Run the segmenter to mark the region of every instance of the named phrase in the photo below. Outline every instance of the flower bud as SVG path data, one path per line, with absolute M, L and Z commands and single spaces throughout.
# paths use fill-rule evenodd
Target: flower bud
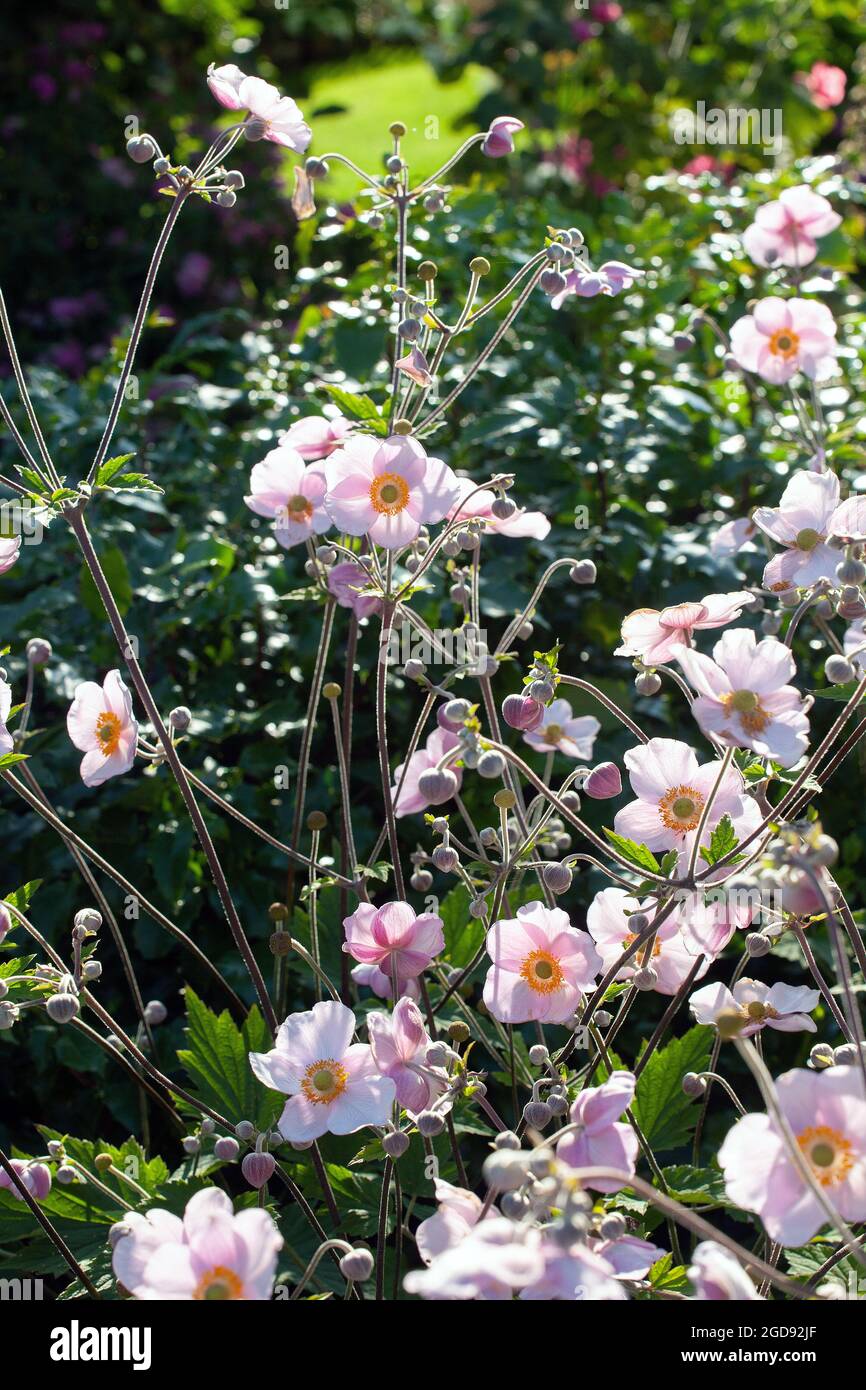
M 304 170 L 308 178 L 315 180 L 319 180 L 325 178 L 329 171 L 329 167 L 325 161 L 313 157 L 309 157 L 305 163 Z
M 549 1059 L 549 1051 L 546 1045 L 542 1044 L 533 1044 L 530 1048 L 528 1053 L 530 1061 L 534 1066 L 545 1066 Z
M 833 1050 L 827 1043 L 818 1043 L 813 1046 L 809 1055 L 809 1063 L 813 1068 L 822 1070 L 835 1064 L 836 1061 Z
M 656 988 L 658 981 L 658 975 L 656 970 L 650 966 L 643 966 L 635 971 L 632 982 L 637 989 L 641 991 L 650 991 Z
M 47 1014 L 52 1021 L 61 1025 L 67 1024 L 77 1017 L 80 1012 L 80 1005 L 77 996 L 71 993 L 57 993 L 48 999 L 45 1006 Z
M 370 1251 L 362 1247 L 355 1247 L 352 1251 L 343 1255 L 339 1262 L 340 1271 L 346 1279 L 355 1282 L 363 1282 L 371 1278 L 375 1265 L 374 1258 Z
M 34 638 L 29 640 L 26 646 L 26 656 L 29 664 L 35 667 L 41 667 L 47 665 L 52 656 L 52 646 L 46 639 Z
M 603 762 L 595 767 L 583 783 L 583 791 L 593 799 L 607 799 L 620 795 L 622 788 L 622 781 L 620 772 L 617 766 L 611 762 Z
M 235 1133 L 238 1139 L 244 1142 L 249 1142 L 254 1136 L 256 1131 L 254 1126 L 249 1120 L 241 1120 L 235 1127 Z
M 565 893 L 570 888 L 572 881 L 572 874 L 570 868 L 562 863 L 553 862 L 545 865 L 542 871 L 542 878 L 546 887 L 555 894 Z
M 493 1142 L 493 1147 L 497 1150 L 519 1150 L 521 1147 L 521 1141 L 517 1134 L 512 1131 L 506 1130 L 497 1132 Z
M 395 1161 L 401 1158 L 410 1146 L 410 1139 L 405 1133 L 399 1130 L 394 1130 L 385 1134 L 382 1140 L 382 1146 L 385 1153 L 388 1157 Z
M 523 1185 L 528 1177 L 530 1154 L 521 1150 L 497 1149 L 486 1158 L 483 1165 L 483 1176 L 488 1185 L 496 1192 L 515 1191 Z
M 158 1026 L 167 1020 L 168 1012 L 166 1006 L 160 1000 L 151 1000 L 146 1004 L 144 1013 L 147 1023 L 152 1026 Z
M 661 679 L 655 671 L 642 671 L 636 675 L 634 684 L 638 694 L 647 697 L 657 694 L 661 687 Z
M 416 1120 L 417 1128 L 423 1137 L 435 1137 L 445 1129 L 445 1121 L 441 1113 L 431 1110 L 421 1111 Z
M 82 971 L 83 978 L 87 981 L 93 981 L 97 980 L 101 977 L 103 969 L 101 962 L 92 958 L 83 964 Z
M 543 271 L 539 279 L 539 285 L 543 293 L 551 297 L 560 294 L 567 289 L 568 283 L 565 275 L 557 269 L 550 269 Z
M 772 950 L 772 942 L 764 933 L 757 931 L 747 935 L 745 944 L 748 955 L 752 958 L 758 958 L 766 955 Z
M 185 1136 L 182 1142 L 183 1151 L 189 1155 L 196 1155 L 200 1150 L 201 1146 L 199 1138 L 195 1135 Z
M 501 778 L 505 769 L 505 759 L 498 751 L 489 749 L 479 755 L 477 767 L 478 774 L 487 779 Z
M 552 1090 L 548 1093 L 547 1102 L 548 1106 L 553 1116 L 560 1117 L 566 1113 L 569 1107 L 568 1096 L 559 1091 Z
M 697 1098 L 701 1096 L 706 1092 L 707 1086 L 706 1080 L 699 1075 L 693 1072 L 686 1072 L 682 1078 L 681 1087 L 684 1094 L 691 1098 Z
M 848 683 L 855 679 L 856 673 L 854 666 L 846 657 L 840 654 L 833 654 L 827 658 L 824 667 L 824 674 L 829 684 L 840 685 Z
M 55 1174 L 56 1181 L 62 1185 L 70 1185 L 80 1181 L 79 1175 L 76 1169 L 72 1165 L 64 1164 L 58 1167 Z
M 135 162 L 141 164 L 149 162 L 156 157 L 156 149 L 151 138 L 147 135 L 133 137 L 127 142 L 126 151 L 129 157 Z
M 860 586 L 866 579 L 866 565 L 861 561 L 850 556 L 836 567 L 836 576 L 843 585 Z
M 433 880 L 432 875 L 428 870 L 418 868 L 413 874 L 410 879 L 410 886 L 416 891 L 420 893 L 427 893 L 432 886 Z
M 98 932 L 102 925 L 103 920 L 100 912 L 94 909 L 87 908 L 79 910 L 75 915 L 74 920 L 74 927 L 82 929 L 88 933 L 93 933 Z
M 638 935 L 645 931 L 649 924 L 650 920 L 646 913 L 641 912 L 631 913 L 628 919 L 628 924 L 630 933 Z
M 241 1165 L 242 1174 L 248 1183 L 255 1189 L 261 1189 L 273 1175 L 276 1165 L 274 1157 L 269 1153 L 262 1151 L 248 1153 L 244 1158 Z
M 190 710 L 184 706 L 180 706 L 171 710 L 168 717 L 168 721 L 171 728 L 178 732 L 184 732 L 189 726 L 192 718 Z
M 597 569 L 595 564 L 592 560 L 585 559 L 578 562 L 572 566 L 569 572 L 571 578 L 573 582 L 584 585 L 594 583 L 597 576 Z
M 618 1212 L 609 1212 L 603 1218 L 599 1227 L 599 1234 L 603 1240 L 615 1241 L 621 1239 L 626 1233 L 627 1227 L 625 1218 Z
M 543 1101 L 530 1101 L 524 1106 L 523 1115 L 528 1126 L 538 1130 L 543 1130 L 552 1118 L 552 1112 L 548 1104 Z
M 544 708 L 539 702 L 529 697 L 518 694 L 511 694 L 503 701 L 501 709 L 503 720 L 509 727 L 526 732 L 531 732 L 543 722 L 544 716 Z
M 513 500 L 507 497 L 496 497 L 491 505 L 491 514 L 498 520 L 506 521 L 512 517 L 518 509 Z
M 433 851 L 431 857 L 434 866 L 443 873 L 453 873 L 459 864 L 459 857 L 456 851 L 449 846 L 439 845 Z
M 231 1136 L 221 1136 L 215 1141 L 214 1148 L 214 1153 L 215 1157 L 223 1161 L 233 1161 L 237 1159 L 240 1151 L 240 1147 L 237 1139 Z
M 216 202 L 218 206 L 225 208 L 230 208 L 236 205 L 237 199 L 236 193 L 231 189 L 225 189 L 216 194 Z
M 422 678 L 425 672 L 426 668 L 423 662 L 415 658 L 411 658 L 406 663 L 404 667 L 404 676 L 410 680 L 416 681 Z

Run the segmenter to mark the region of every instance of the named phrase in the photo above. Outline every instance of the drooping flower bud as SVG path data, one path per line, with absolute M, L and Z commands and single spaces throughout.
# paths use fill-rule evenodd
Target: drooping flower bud
M 339 1262 L 340 1271 L 346 1279 L 355 1282 L 364 1282 L 372 1275 L 375 1265 L 374 1258 L 370 1251 L 362 1247 L 357 1247 L 343 1255 Z
M 241 1170 L 244 1177 L 251 1186 L 257 1189 L 261 1189 L 273 1175 L 276 1165 L 273 1155 L 262 1151 L 248 1153 L 244 1158 L 241 1165 Z
M 544 720 L 544 706 L 532 698 L 518 694 L 512 694 L 507 696 L 503 702 L 501 709 L 503 720 L 510 727 L 525 732 L 533 732 Z
M 614 763 L 608 761 L 598 764 L 590 773 L 583 784 L 583 791 L 593 799 L 607 799 L 620 795 L 622 788 L 622 781 L 619 769 Z

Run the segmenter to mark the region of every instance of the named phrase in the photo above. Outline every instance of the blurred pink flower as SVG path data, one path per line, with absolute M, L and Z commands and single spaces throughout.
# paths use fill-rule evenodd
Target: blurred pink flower
M 211 92 L 220 104 L 230 110 L 245 110 L 263 126 L 263 138 L 299 152 L 305 151 L 313 135 L 294 100 L 281 95 L 276 87 L 257 77 L 248 77 L 234 64 L 219 66 L 212 63 L 208 69 L 207 80 Z
M 324 464 L 327 484 L 325 507 L 337 527 L 350 535 L 369 535 L 373 541 L 387 549 L 396 549 L 409 544 L 416 538 L 422 524 L 443 520 L 456 499 L 459 484 L 452 470 L 441 460 L 428 457 L 420 444 L 410 436 L 394 435 L 383 441 L 359 434 L 350 436 Z
M 43 1201 L 49 1194 L 52 1184 L 51 1170 L 44 1164 L 22 1159 L 11 1158 L 10 1164 L 26 1189 L 37 1201 Z M 24 1199 L 4 1169 L 0 1169 L 0 1189 L 7 1189 L 14 1199 L 23 1203 Z
M 796 267 L 805 265 L 814 260 L 818 250 L 816 238 L 825 236 L 839 226 L 842 220 L 827 200 L 806 185 L 783 190 L 778 200 L 758 208 L 754 223 L 744 232 L 743 241 L 747 253 L 756 264 L 767 266 L 778 264 Z
M 10 537 L 0 537 L 0 575 L 7 573 L 14 565 L 19 557 L 22 543 L 22 539 L 19 535 Z
M 612 1167 L 630 1175 L 634 1175 L 638 1148 L 637 1136 L 629 1124 L 620 1122 L 620 1118 L 633 1101 L 636 1083 L 633 1073 L 615 1070 L 602 1085 L 583 1089 L 570 1109 L 570 1124 L 578 1126 L 576 1132 L 567 1133 L 556 1148 L 558 1158 L 572 1168 Z M 612 1179 L 591 1178 L 586 1180 L 586 1186 L 600 1192 L 615 1192 L 625 1184 Z
M 566 273 L 566 287 L 551 298 L 551 306 L 557 310 L 572 294 L 581 297 L 595 297 L 599 295 L 615 296 L 627 289 L 639 278 L 643 276 L 644 272 L 618 261 L 610 261 L 604 263 L 595 270 L 585 268 L 575 268 Z
M 12 692 L 11 685 L 0 675 L 0 756 L 4 756 L 14 750 L 14 741 L 6 726 L 12 706 Z
M 621 630 L 622 645 L 615 650 L 615 655 L 638 656 L 647 665 L 661 664 L 675 657 L 679 649 L 688 647 L 695 631 L 721 627 L 741 616 L 743 607 L 752 601 L 752 595 L 744 591 L 706 596 L 699 602 L 685 602 L 662 610 L 644 609 L 635 610 L 624 619 Z
M 448 520 L 453 521 L 459 518 L 475 518 L 484 520 L 486 530 L 514 538 L 525 538 L 544 539 L 550 531 L 550 520 L 541 512 L 518 507 L 506 520 L 497 518 L 492 509 L 497 496 L 489 489 L 478 490 L 473 480 L 457 478 L 459 491 L 458 499 L 448 512 Z
M 749 1037 L 767 1027 L 786 1032 L 800 1031 L 817 1032 L 816 1025 L 809 1015 L 818 1005 L 820 998 L 819 990 L 780 983 L 770 986 L 762 982 L 743 977 L 730 989 L 722 983 L 707 984 L 690 996 L 689 1006 L 698 1024 L 714 1024 L 721 1013 L 739 1013 L 745 1022 L 739 1036 Z
M 595 739 L 601 727 L 599 721 L 593 716 L 574 717 L 570 704 L 563 698 L 553 700 L 545 709 L 541 725 L 523 735 L 524 741 L 536 751 L 547 753 L 558 751 L 568 757 L 589 761 L 592 757 Z
M 839 504 L 840 482 L 833 472 L 818 473 L 800 469 L 789 481 L 776 508 L 758 507 L 753 515 L 754 522 L 766 535 L 787 548 L 766 565 L 763 577 L 764 587 L 775 592 L 784 592 L 793 588 L 806 588 L 824 578 L 835 582 L 835 569 L 843 558 L 842 551 L 827 544 L 827 537 L 834 533 L 833 518 Z
M 381 999 L 394 998 L 394 980 L 386 975 L 378 966 L 358 964 L 351 969 L 350 975 L 357 985 L 368 988 Z M 402 989 L 402 997 L 408 997 L 417 1000 L 420 996 L 420 990 L 417 979 L 398 980 L 397 987 Z
M 755 305 L 752 313 L 737 320 L 731 329 L 731 353 L 742 369 L 756 373 L 772 384 L 785 383 L 800 370 L 810 379 L 822 380 L 833 374 L 836 364 L 836 324 L 830 311 L 823 303 L 799 298 L 764 298 Z
M 814 63 L 809 73 L 797 73 L 794 78 L 795 82 L 806 88 L 814 104 L 821 109 L 829 109 L 838 105 L 844 100 L 846 90 L 847 78 L 844 69 L 819 61 Z
M 280 445 L 296 450 L 307 462 L 325 458 L 335 451 L 354 427 L 352 422 L 339 413 L 329 416 L 321 415 L 304 417 L 292 423 L 280 438 Z
M 370 586 L 370 577 L 363 567 L 352 561 L 346 561 L 336 564 L 328 571 L 327 580 L 328 588 L 340 607 L 351 609 L 359 620 L 382 611 L 382 599 L 377 595 L 363 592 Z
M 752 1282 L 739 1262 L 726 1248 L 715 1242 L 707 1240 L 700 1243 L 695 1249 L 687 1273 L 694 1290 L 694 1297 L 699 1300 L 710 1301 L 763 1301 Z
M 367 1016 L 367 1027 L 375 1063 L 382 1075 L 390 1078 L 395 1083 L 397 1103 L 412 1116 L 428 1109 L 444 1094 L 449 1084 L 447 1072 L 441 1067 L 435 1068 L 426 1063 L 425 1054 L 431 1042 L 417 1004 L 404 996 L 397 1002 L 391 1014 L 376 1010 Z
M 717 558 L 727 558 L 737 553 L 753 540 L 756 533 L 756 527 L 751 518 L 738 518 L 722 524 L 711 536 L 709 544 L 711 554 Z
M 536 1229 L 495 1215 L 468 1230 L 463 1240 L 450 1246 L 432 1260 L 427 1268 L 408 1272 L 404 1280 L 404 1288 L 408 1292 L 432 1301 L 512 1301 L 515 1290 L 523 1289 L 542 1278 L 545 1266 L 541 1233 Z
M 482 1217 L 483 1205 L 481 1198 L 471 1191 L 457 1187 L 437 1177 L 434 1181 L 434 1191 L 438 1206 L 437 1213 L 419 1223 L 415 1235 L 418 1252 L 425 1265 L 430 1265 L 437 1256 L 460 1245 L 472 1229 Z M 488 1210 L 484 1215 L 484 1219 L 494 1218 L 499 1214 L 494 1210 Z
M 611 887 L 597 893 L 587 913 L 587 928 L 595 943 L 602 960 L 604 972 L 608 970 L 637 938 L 629 922 L 630 915 L 640 912 L 652 918 L 655 914 L 655 906 L 651 900 L 641 903 L 621 888 Z M 681 930 L 681 924 L 676 915 L 671 915 L 659 926 L 651 954 L 647 946 L 642 947 L 619 969 L 617 980 L 630 980 L 638 968 L 649 966 L 656 972 L 657 981 L 654 987 L 658 994 L 675 995 L 695 964 L 695 950 Z M 710 966 L 706 960 L 695 978 L 700 978 Z
M 134 765 L 139 727 L 133 715 L 131 696 L 117 669 L 108 672 L 102 687 L 92 681 L 78 685 L 67 716 L 68 733 L 75 747 L 85 753 L 80 769 L 82 779 L 88 787 L 98 786 L 110 778 L 125 773 Z
M 518 907 L 516 918 L 498 920 L 487 933 L 486 948 L 492 962 L 485 981 L 483 996 L 485 1005 L 494 1017 L 504 1023 L 521 1023 L 534 1020 L 561 1024 L 574 1014 L 584 991 L 592 987 L 601 969 L 601 960 L 588 933 L 572 927 L 568 914 L 557 908 L 547 908 L 540 900 Z
M 185 297 L 191 297 L 200 294 L 207 283 L 213 264 L 210 257 L 201 252 L 193 251 L 185 255 L 181 262 L 175 277 L 178 288 Z

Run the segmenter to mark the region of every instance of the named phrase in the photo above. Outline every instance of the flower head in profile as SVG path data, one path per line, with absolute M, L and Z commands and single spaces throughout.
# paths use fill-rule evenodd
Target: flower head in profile
M 839 506 L 840 482 L 835 473 L 800 470 L 789 481 L 776 508 L 758 507 L 752 520 L 761 531 L 786 548 L 783 553 L 772 558 L 764 569 L 764 587 L 775 592 L 784 592 L 793 588 L 808 588 L 823 577 L 835 582 L 835 570 L 842 557 L 839 549 L 827 544 L 828 537 L 835 533 L 834 518 Z
M 524 123 L 516 118 L 508 116 L 499 116 L 492 121 L 481 147 L 481 153 L 490 158 L 497 158 L 509 155 L 514 152 L 514 141 L 512 136 L 524 128 Z
M 85 754 L 79 770 L 86 786 L 98 786 L 110 778 L 127 772 L 134 764 L 139 726 L 133 715 L 131 696 L 117 669 L 107 674 L 102 687 L 92 681 L 78 685 L 67 716 L 67 729 L 73 744 Z
M 345 940 L 342 949 L 361 964 L 377 966 L 382 972 L 399 981 L 416 978 L 425 970 L 444 947 L 444 930 L 441 918 L 431 913 L 417 914 L 407 902 L 393 901 L 376 908 L 371 903 L 360 903 L 354 913 L 344 919 Z
M 192 1195 L 182 1218 L 159 1207 L 144 1213 L 130 1212 L 122 1220 L 120 1237 L 114 1245 L 112 1264 L 116 1279 L 133 1298 L 141 1300 L 262 1301 L 272 1298 L 278 1254 L 284 1242 L 271 1215 L 262 1208 L 249 1208 L 235 1214 L 229 1197 L 219 1188 L 209 1187 Z
M 839 67 L 817 60 L 808 73 L 796 73 L 794 80 L 805 88 L 817 108 L 828 110 L 842 103 L 845 97 L 847 78 L 845 71 Z
M 458 495 L 458 482 L 452 470 L 441 460 L 428 457 L 420 444 L 410 436 L 394 435 L 383 441 L 368 435 L 351 435 L 330 457 L 325 464 L 327 487 L 325 506 L 335 525 L 348 534 L 357 536 L 368 534 L 371 540 L 387 549 L 397 549 L 414 542 L 422 525 L 443 520 Z
M 12 537 L 0 537 L 0 575 L 4 574 L 9 571 L 18 560 L 23 539 L 19 536 Z
M 412 345 L 408 353 L 395 363 L 396 369 L 401 372 L 417 385 L 424 387 L 432 386 L 434 380 L 428 361 L 424 353 L 417 346 Z
M 689 646 L 695 631 L 718 628 L 740 617 L 744 606 L 753 600 L 749 592 L 739 591 L 732 593 L 705 596 L 700 602 L 685 602 L 659 611 L 647 608 L 633 611 L 624 619 L 621 630 L 622 645 L 615 650 L 616 655 L 637 656 L 647 665 L 661 664 L 675 657 L 679 648 Z
M 737 628 L 726 633 L 713 649 L 713 658 L 683 648 L 676 657 L 697 696 L 691 711 L 703 731 L 730 746 L 750 749 L 789 768 L 806 752 L 809 736 L 808 710 L 813 702 L 788 683 L 795 672 L 795 661 L 789 648 L 771 636 L 757 642 L 753 631 Z
M 245 497 L 246 505 L 256 514 L 273 519 L 276 538 L 283 547 L 288 549 L 330 529 L 332 524 L 328 513 L 324 510 L 325 482 L 321 464 L 314 463 L 307 465 L 298 451 L 281 444 L 253 467 L 250 480 L 251 493 Z
M 715 558 L 724 559 L 737 554 L 754 540 L 756 533 L 756 528 L 752 518 L 738 518 L 722 524 L 710 537 L 710 552 Z
M 391 790 L 396 817 L 400 817 L 425 810 L 432 803 L 424 794 L 419 784 L 422 774 L 438 766 L 447 754 L 460 746 L 458 737 L 452 731 L 439 727 L 430 734 L 423 749 L 419 749 L 409 758 L 404 776 L 404 764 L 399 765 L 395 771 L 395 782 Z M 462 781 L 462 768 L 449 761 L 448 765 L 456 780 L 455 791 L 459 791 Z
M 827 200 L 806 185 L 783 190 L 778 200 L 760 207 L 755 216 L 755 221 L 744 233 L 743 241 L 746 251 L 756 264 L 767 266 L 778 264 L 796 267 L 810 263 L 817 254 L 817 239 L 828 234 L 840 225 L 841 219 Z
M 429 1108 L 443 1095 L 448 1086 L 448 1076 L 443 1068 L 430 1066 L 424 1059 L 431 1042 L 417 1003 L 403 996 L 397 1002 L 391 1014 L 376 1010 L 368 1015 L 367 1024 L 374 1060 L 380 1073 L 394 1081 L 398 1104 L 413 1116 Z
M 369 592 L 371 582 L 370 577 L 363 567 L 351 560 L 339 562 L 330 568 L 327 575 L 327 587 L 340 607 L 351 609 L 359 620 L 382 611 L 382 599 L 378 594 Z
M 575 717 L 568 701 L 559 697 L 545 707 L 543 720 L 538 727 L 523 735 L 524 741 L 536 751 L 550 753 L 557 751 L 570 758 L 588 761 L 592 759 L 594 742 L 601 726 L 594 716 Z
M 211 93 L 222 106 L 230 110 L 250 112 L 247 134 L 251 138 L 263 138 L 301 153 L 306 150 L 313 135 L 294 99 L 280 95 L 279 89 L 259 78 L 247 76 L 235 63 L 218 66 L 211 64 L 208 70 L 207 81 Z
M 712 1301 L 763 1301 L 752 1282 L 736 1258 L 719 1243 L 707 1240 L 700 1243 L 695 1249 L 687 1273 L 694 1290 L 694 1297 L 699 1300 Z
M 559 908 L 548 908 L 538 900 L 519 907 L 515 918 L 498 920 L 488 931 L 486 946 L 492 962 L 485 981 L 483 999 L 490 1013 L 501 1022 L 514 1024 L 535 1020 L 559 1023 L 573 1015 L 585 990 L 593 986 L 601 968 L 601 960 L 588 933 L 572 927 L 568 915 Z
M 775 1084 L 778 1103 L 801 1154 L 815 1180 L 846 1222 L 857 1223 L 866 1219 L 866 1098 L 862 1074 L 858 1066 L 836 1065 L 820 1071 L 795 1069 L 781 1075 Z M 717 1156 L 724 1173 L 727 1196 L 736 1206 L 759 1215 L 771 1239 L 785 1246 L 802 1246 L 826 1224 L 827 1214 L 791 1157 L 782 1134 L 769 1114 L 756 1113 L 743 1116 L 728 1133 Z
M 513 538 L 525 538 L 544 539 L 550 531 L 550 521 L 543 513 L 518 507 L 506 518 L 497 517 L 494 510 L 497 495 L 489 489 L 478 489 L 470 479 L 458 478 L 459 494 L 457 501 L 448 514 L 448 521 L 472 518 L 482 520 L 486 530 Z
M 415 1234 L 418 1253 L 425 1264 L 430 1265 L 434 1259 L 448 1250 L 458 1247 L 483 1216 L 484 1205 L 480 1197 L 468 1190 L 457 1187 L 437 1177 L 434 1181 L 434 1190 L 438 1208 L 435 1214 L 419 1223 Z M 497 1212 L 489 1208 L 482 1219 L 496 1218 Z
M 51 1171 L 47 1165 L 23 1159 L 11 1158 L 10 1165 L 29 1194 L 38 1201 L 43 1201 L 48 1195 L 52 1186 Z M 0 1169 L 0 1190 L 4 1189 L 9 1191 L 12 1197 L 19 1201 L 25 1201 L 18 1189 L 4 1169 Z
M 353 428 L 353 423 L 338 412 L 332 415 L 320 415 L 304 417 L 292 423 L 280 438 L 280 446 L 296 451 L 306 462 L 313 462 L 327 457 L 337 449 Z
M 629 1175 L 634 1175 L 638 1146 L 637 1136 L 630 1124 L 621 1122 L 621 1117 L 634 1100 L 635 1078 L 629 1071 L 613 1071 L 602 1085 L 583 1089 L 570 1109 L 569 1121 L 577 1129 L 568 1131 L 557 1147 L 557 1157 L 574 1169 L 596 1167 L 615 1168 Z M 606 1178 L 588 1178 L 585 1185 L 601 1192 L 615 1192 L 624 1182 Z
M 730 989 L 721 983 L 705 985 L 690 997 L 689 1006 L 698 1024 L 714 1024 L 720 1014 L 738 1013 L 744 1021 L 739 1036 L 747 1037 L 759 1032 L 766 1027 L 785 1032 L 803 1031 L 817 1032 L 816 1025 L 809 1015 L 819 1002 L 819 991 L 810 988 L 779 983 L 769 986 L 761 982 L 743 977 Z
M 823 380 L 833 374 L 836 364 L 836 325 L 828 306 L 816 301 L 799 298 L 765 298 L 756 303 L 752 312 L 736 321 L 731 329 L 731 353 L 741 368 L 754 372 L 771 384 L 783 384 L 799 372 L 814 380 Z
M 619 969 L 617 980 L 629 980 L 640 967 L 651 967 L 657 976 L 654 988 L 660 994 L 675 995 L 695 965 L 696 950 L 690 937 L 684 933 L 682 919 L 674 912 L 661 923 L 650 947 L 651 936 Z M 606 972 L 638 937 L 629 919 L 635 912 L 654 917 L 655 909 L 651 900 L 641 903 L 621 888 L 611 887 L 597 893 L 587 913 L 587 928 L 595 943 Z M 709 969 L 709 961 L 704 961 L 694 978 L 699 978 Z
M 720 779 L 721 766 L 717 761 L 699 765 L 695 751 L 685 743 L 672 739 L 655 738 L 626 752 L 624 759 L 636 799 L 620 810 L 613 821 L 616 833 L 643 844 L 653 851 L 675 849 L 690 854 L 708 799 L 713 799 L 702 833 L 701 844 L 709 847 L 712 832 L 725 815 L 731 819 L 738 841 L 759 824 L 761 818 L 757 802 L 746 796 L 743 777 L 736 768 L 729 768 Z
M 356 1021 L 351 1010 L 336 1001 L 321 1001 L 309 1011 L 291 1014 L 279 1028 L 274 1048 L 266 1053 L 249 1053 L 251 1071 L 264 1085 L 290 1096 L 279 1119 L 279 1131 L 288 1142 L 303 1142 L 317 1139 L 326 1133 L 349 1134 L 368 1126 L 382 1126 L 389 1120 L 396 1093 L 394 1082 L 378 1072 L 370 1046 L 351 1043 Z
M 644 272 L 619 261 L 608 261 L 593 271 L 586 266 L 580 266 L 565 273 L 566 286 L 551 298 L 551 306 L 558 310 L 569 297 L 593 298 L 599 295 L 614 296 L 631 287 L 637 279 L 643 276 Z

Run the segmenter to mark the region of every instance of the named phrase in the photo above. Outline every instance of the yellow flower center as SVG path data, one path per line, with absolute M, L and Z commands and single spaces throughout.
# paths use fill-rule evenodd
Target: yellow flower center
M 659 814 L 666 827 L 677 832 L 686 833 L 696 828 L 699 822 L 705 799 L 697 790 L 689 786 L 680 785 L 668 790 L 659 803 Z
M 348 1075 L 343 1065 L 332 1059 L 322 1059 L 311 1064 L 307 1069 L 301 1083 L 304 1096 L 314 1104 L 330 1104 L 344 1091 L 348 1080 Z
M 771 723 L 771 718 L 761 705 L 759 696 L 754 692 L 745 689 L 731 692 L 721 698 L 721 702 L 727 714 L 734 714 L 738 716 L 744 730 L 750 734 L 759 734 Z
M 96 728 L 96 735 L 99 742 L 100 751 L 107 757 L 115 753 L 118 749 L 121 730 L 121 722 L 118 716 L 110 712 L 103 712 L 98 716 Z
M 223 1266 L 216 1266 L 202 1275 L 193 1294 L 193 1299 L 205 1301 L 228 1300 L 242 1300 L 244 1296 L 242 1281 L 235 1272 Z
M 796 547 L 804 551 L 812 551 L 823 539 L 820 533 L 816 530 L 812 528 L 804 528 L 798 532 L 795 543 Z
M 528 954 L 522 964 L 520 974 L 534 991 L 543 994 L 549 994 L 559 989 L 563 981 L 563 972 L 558 960 L 548 952 L 540 948 Z
M 551 745 L 557 745 L 563 736 L 563 729 L 561 725 L 554 723 L 549 723 L 543 730 L 544 741 Z
M 790 329 L 785 328 L 776 330 L 770 338 L 769 349 L 773 354 L 781 356 L 786 360 L 797 355 L 799 348 L 799 336 Z
M 644 945 L 636 954 L 635 958 L 639 964 L 646 965 L 649 958 L 650 958 L 648 945 Z M 657 937 L 653 944 L 652 954 L 651 958 L 654 959 L 660 956 L 662 951 L 662 943 Z M 622 946 L 624 950 L 634 943 L 637 938 L 637 933 L 630 933 L 622 940 Z
M 844 1181 L 854 1164 L 851 1141 L 838 1131 L 826 1125 L 806 1127 L 797 1137 L 798 1144 L 819 1183 L 826 1188 Z
M 309 520 L 312 516 L 313 508 L 309 500 L 301 494 L 296 494 L 289 498 L 287 505 L 287 509 L 290 519 L 297 522 Z
M 409 500 L 409 486 L 401 475 L 390 473 L 382 473 L 373 480 L 370 489 L 370 499 L 375 510 L 381 514 L 396 515 L 405 508 Z

